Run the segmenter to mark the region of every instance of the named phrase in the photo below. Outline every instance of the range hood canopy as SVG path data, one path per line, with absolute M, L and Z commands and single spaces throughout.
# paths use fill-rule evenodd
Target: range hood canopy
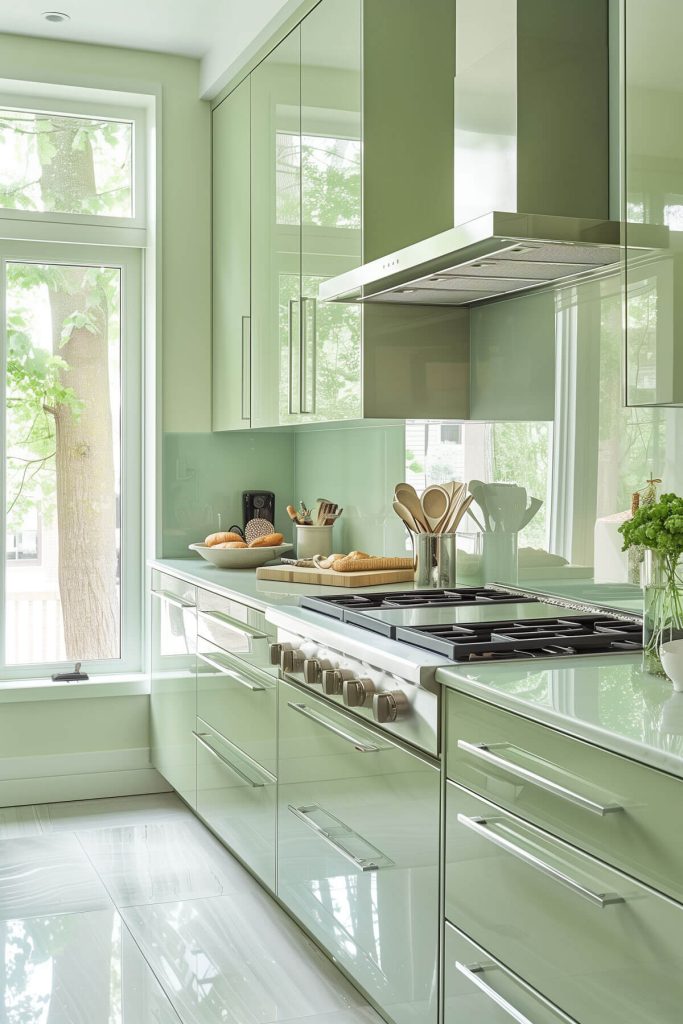
M 402 249 L 321 284 L 319 294 L 321 300 L 343 302 L 469 306 L 555 283 L 561 283 L 602 272 L 613 272 L 619 269 L 624 253 L 621 238 L 622 225 L 617 221 L 499 212 L 493 212 Z M 663 226 L 640 224 L 628 224 L 629 256 L 646 255 L 668 248 L 669 229 Z
M 627 243 L 630 257 L 668 248 L 668 228 L 630 223 L 624 238 L 624 225 L 610 218 L 609 25 L 607 0 L 456 0 L 454 155 L 448 170 L 454 181 L 454 227 L 325 282 L 319 289 L 320 298 L 329 301 L 469 306 L 590 275 L 619 270 Z M 429 187 L 429 167 L 425 169 L 425 188 Z

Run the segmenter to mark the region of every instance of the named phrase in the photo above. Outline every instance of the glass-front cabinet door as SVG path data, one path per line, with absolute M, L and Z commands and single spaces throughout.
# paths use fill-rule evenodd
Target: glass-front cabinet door
M 323 280 L 359 266 L 362 261 L 361 204 L 361 0 L 324 0 L 301 23 L 301 222 L 302 256 L 300 388 L 299 408 L 302 422 L 352 419 L 361 417 L 361 311 L 358 306 L 317 302 L 318 289 Z
M 250 175 L 250 81 L 246 79 L 213 111 L 212 134 L 213 260 L 213 306 L 212 427 L 214 431 L 249 428 L 250 422 Z
M 252 396 L 251 423 L 254 428 L 299 422 L 300 417 L 301 257 L 301 144 L 300 29 L 296 27 L 251 74 L 251 206 Z

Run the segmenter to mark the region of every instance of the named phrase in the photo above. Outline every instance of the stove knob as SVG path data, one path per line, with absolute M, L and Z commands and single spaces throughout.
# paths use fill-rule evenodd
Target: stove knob
M 304 682 L 309 685 L 318 685 L 321 683 L 322 669 L 321 663 L 315 659 L 305 659 L 303 663 L 303 670 Z
M 392 722 L 404 716 L 409 709 L 409 700 L 401 690 L 396 691 L 388 691 L 377 693 L 373 696 L 373 716 L 378 723 L 383 723 Z
M 322 671 L 322 684 L 323 692 L 329 696 L 342 696 L 344 681 L 351 678 L 351 673 L 345 670 L 333 669 L 327 669 Z
M 369 705 L 375 690 L 375 686 L 372 680 L 367 678 L 352 679 L 348 679 L 343 682 L 343 701 L 346 706 L 351 707 L 360 707 Z
M 281 670 L 286 673 L 293 673 L 301 671 L 304 660 L 303 656 L 298 650 L 291 649 L 285 649 L 281 652 L 280 661 Z
M 272 665 L 279 665 L 281 660 L 281 655 L 284 649 L 291 649 L 291 645 L 287 644 L 275 643 L 269 643 L 269 660 Z

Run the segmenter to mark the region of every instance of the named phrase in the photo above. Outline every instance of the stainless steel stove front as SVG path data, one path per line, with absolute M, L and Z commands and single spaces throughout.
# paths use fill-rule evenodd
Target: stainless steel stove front
M 345 707 L 349 712 L 419 749 L 436 756 L 439 748 L 439 688 L 435 682 L 415 683 L 376 666 L 371 663 L 280 625 L 277 630 L 277 642 L 271 645 L 271 662 L 280 665 L 282 678 L 311 690 L 337 706 Z

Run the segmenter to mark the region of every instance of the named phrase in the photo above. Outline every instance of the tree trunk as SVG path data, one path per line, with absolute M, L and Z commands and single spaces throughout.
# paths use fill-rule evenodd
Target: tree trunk
M 97 286 L 86 279 L 86 270 L 81 267 L 65 267 L 58 283 L 49 286 L 54 351 L 68 363 L 61 375 L 64 386 L 71 388 L 84 405 L 81 414 L 75 414 L 66 404 L 53 409 L 56 427 L 56 484 L 59 551 L 59 584 L 67 658 L 79 661 L 119 657 L 119 598 L 117 585 L 116 496 L 109 376 L 108 312 L 103 290 L 98 296 Z M 54 136 L 56 153 L 43 165 L 41 187 L 53 197 L 61 197 L 69 208 L 74 196 L 92 196 L 95 192 L 93 157 L 89 139 L 78 150 L 73 148 L 74 131 L 66 127 Z M 68 316 L 88 310 L 90 328 L 74 328 L 64 345 L 61 334 Z M 65 122 L 54 121 L 61 129 Z

